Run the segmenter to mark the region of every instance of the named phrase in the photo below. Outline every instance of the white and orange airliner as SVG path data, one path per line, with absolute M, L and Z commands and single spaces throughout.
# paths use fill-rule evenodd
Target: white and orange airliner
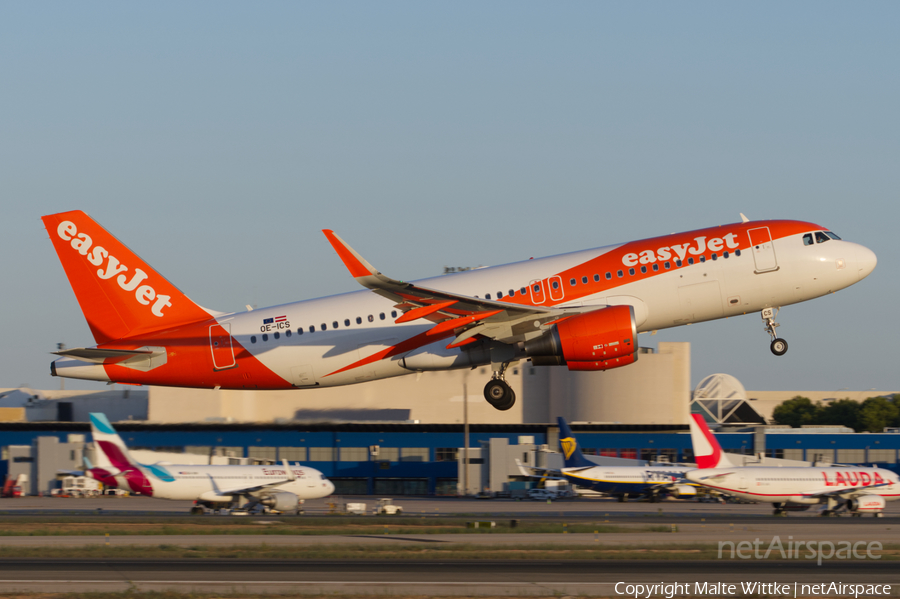
M 503 376 L 510 363 L 529 358 L 534 365 L 566 365 L 569 370 L 598 371 L 629 365 L 637 360 L 637 333 L 760 311 L 775 355 L 784 354 L 788 344 L 776 335 L 775 315 L 780 307 L 823 296 L 858 282 L 874 270 L 877 258 L 868 248 L 842 240 L 826 228 L 807 222 L 776 220 L 742 222 L 498 266 L 483 268 L 407 283 L 382 275 L 330 229 L 323 232 L 347 268 L 365 290 L 238 313 L 223 314 L 199 306 L 82 211 L 73 211 L 42 217 L 97 345 L 60 351 L 50 370 L 54 376 L 120 383 L 220 389 L 297 389 L 345 385 L 417 372 L 491 365 L 493 372 L 483 395 L 497 410 L 511 409 L 516 398 Z

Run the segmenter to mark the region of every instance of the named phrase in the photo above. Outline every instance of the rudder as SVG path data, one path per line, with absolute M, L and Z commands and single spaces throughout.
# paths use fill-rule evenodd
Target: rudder
M 100 344 L 123 338 L 140 331 L 145 332 L 167 328 L 175 325 L 207 319 L 212 314 L 196 304 L 127 247 L 82 211 L 71 211 L 41 217 L 96 342 Z
M 564 418 L 558 416 L 558 423 L 560 431 L 560 436 L 559 443 L 563 454 L 565 467 L 588 467 L 597 465 L 585 458 L 569 426 Z
M 694 453 L 694 458 L 699 469 L 720 468 L 734 467 L 734 465 L 728 458 L 715 437 L 709 429 L 701 414 L 691 414 L 690 428 L 692 445 Z

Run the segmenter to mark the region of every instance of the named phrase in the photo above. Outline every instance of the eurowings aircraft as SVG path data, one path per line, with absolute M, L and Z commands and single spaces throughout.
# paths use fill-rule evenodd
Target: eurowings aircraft
M 115 486 L 148 496 L 173 500 L 195 500 L 196 506 L 191 512 L 202 512 L 203 507 L 215 509 L 236 506 L 246 510 L 260 508 L 284 512 L 298 509 L 303 500 L 325 497 L 333 493 L 335 487 L 320 471 L 306 466 L 288 465 L 286 461 L 280 465 L 264 466 L 246 465 L 140 464 L 130 456 L 128 449 L 103 413 L 90 413 L 93 441 L 108 461 L 110 469 L 89 466 L 84 475 L 110 486 Z
M 657 502 L 665 495 L 696 497 L 696 489 L 683 477 L 685 473 L 694 467 L 659 463 L 646 466 L 613 466 L 599 465 L 587 459 L 584 455 L 566 420 L 558 416 L 558 423 L 560 431 L 560 446 L 564 461 L 564 468 L 560 470 L 551 470 L 532 468 L 535 474 L 529 474 L 526 467 L 517 459 L 517 463 L 525 476 L 534 476 L 562 478 L 575 485 L 617 497 L 620 502 L 624 502 L 630 497 L 647 497 L 652 502 Z
M 384 276 L 329 229 L 324 234 L 351 274 L 366 290 L 226 315 L 197 305 L 86 214 L 76 210 L 42 218 L 97 345 L 63 350 L 50 367 L 54 376 L 120 383 L 220 389 L 290 389 L 346 385 L 418 372 L 490 365 L 493 373 L 484 390 L 485 399 L 500 411 L 513 407 L 516 397 L 503 377 L 510 364 L 527 358 L 535 365 L 566 365 L 570 371 L 600 371 L 629 365 L 637 360 L 637 333 L 760 311 L 775 355 L 787 352 L 787 342 L 776 336 L 778 307 L 822 296 L 854 284 L 871 273 L 877 262 L 873 252 L 812 223 L 782 220 L 743 222 L 442 276 L 409 283 Z
M 736 466 L 722 449 L 701 415 L 692 413 L 690 422 L 692 443 L 698 468 L 685 474 L 688 480 L 730 495 L 758 502 L 772 502 L 775 516 L 783 516 L 788 511 L 808 510 L 811 505 L 824 504 L 823 516 L 836 515 L 838 509 L 845 508 L 854 516 L 870 513 L 882 518 L 886 502 L 900 498 L 900 480 L 897 475 L 886 469 L 849 466 L 809 467 L 772 467 Z

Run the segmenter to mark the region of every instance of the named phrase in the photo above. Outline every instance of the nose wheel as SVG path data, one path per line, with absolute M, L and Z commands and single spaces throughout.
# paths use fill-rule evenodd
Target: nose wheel
M 767 308 L 761 311 L 761 316 L 764 321 L 764 329 L 770 336 L 772 340 L 770 344 L 770 349 L 773 354 L 777 356 L 782 356 L 788 351 L 788 345 L 787 341 L 777 336 L 776 328 L 780 326 L 774 319 L 780 308 Z

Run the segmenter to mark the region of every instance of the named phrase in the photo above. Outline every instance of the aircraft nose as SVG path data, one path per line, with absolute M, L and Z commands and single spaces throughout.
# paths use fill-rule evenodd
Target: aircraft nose
M 864 279 L 873 271 L 877 264 L 877 257 L 873 251 L 863 246 L 858 246 L 857 251 L 857 259 L 859 280 Z

